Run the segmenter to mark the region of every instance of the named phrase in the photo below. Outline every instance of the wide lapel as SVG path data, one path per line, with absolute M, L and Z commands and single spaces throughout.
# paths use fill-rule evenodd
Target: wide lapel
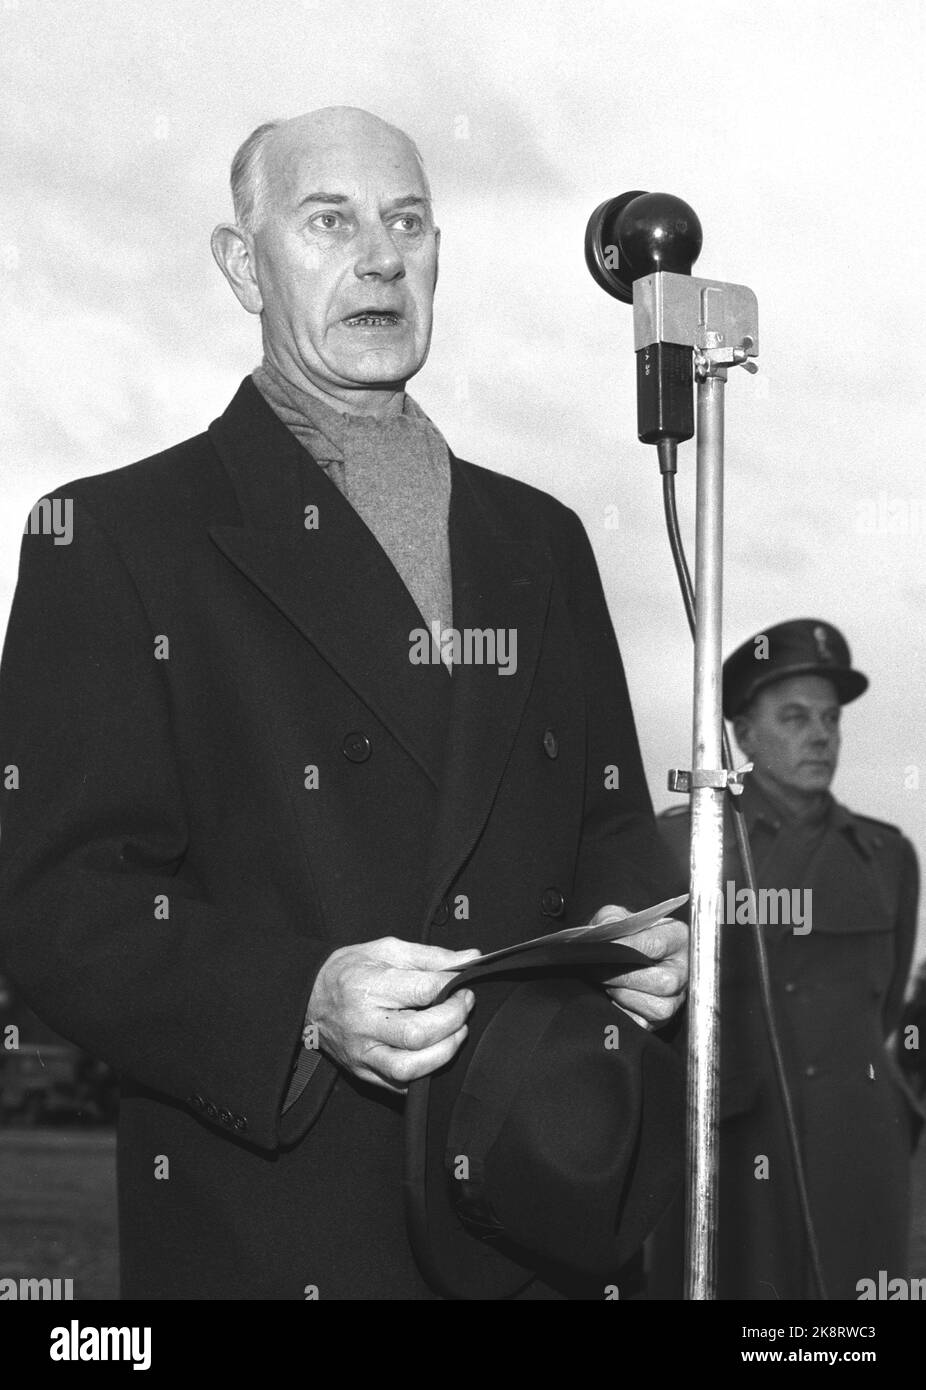
M 231 479 L 242 512 L 243 525 L 214 524 L 209 534 L 231 563 L 285 615 L 385 725 L 430 778 L 438 786 L 451 679 L 440 659 L 429 665 L 412 665 L 410 634 L 425 624 L 404 584 L 382 547 L 341 493 L 269 407 L 248 377 L 223 416 L 210 426 L 209 434 Z M 306 528 L 316 517 L 306 509 L 317 507 L 317 526 Z
M 457 633 L 488 629 L 516 634 L 517 667 L 509 674 L 501 674 L 498 665 L 462 663 L 453 666 L 451 707 L 439 806 L 430 848 L 427 877 L 433 889 L 432 910 L 471 851 L 485 825 L 519 728 L 540 652 L 550 593 L 552 565 L 549 555 L 515 537 L 505 526 L 474 470 L 452 457 L 452 490 L 450 516 L 450 542 L 453 578 L 453 626 Z
M 829 831 L 810 865 L 807 886 L 812 895 L 813 930 L 824 932 L 852 932 L 891 929 L 894 919 L 890 906 L 886 901 L 876 873 L 871 849 L 849 813 L 837 803 L 834 807 Z
M 802 900 L 810 905 L 812 931 L 820 932 L 868 931 L 891 920 L 890 912 L 883 899 L 872 863 L 871 851 L 850 813 L 838 803 L 833 802 L 827 831 L 802 873 L 800 882 L 788 882 L 787 855 L 783 856 L 779 837 L 784 833 L 774 811 L 747 781 L 743 797 L 750 841 L 756 858 L 757 881 L 760 888 L 797 890 L 810 896 Z M 767 925 L 766 932 L 771 939 L 790 935 L 792 929 L 788 920 Z M 745 887 L 745 875 L 741 871 L 737 875 L 737 887 Z

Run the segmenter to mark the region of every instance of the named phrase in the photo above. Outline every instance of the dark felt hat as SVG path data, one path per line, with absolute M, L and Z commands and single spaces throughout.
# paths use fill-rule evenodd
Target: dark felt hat
M 578 1276 L 601 1281 L 601 1293 L 635 1254 L 668 1206 L 682 1179 L 684 1152 L 684 1067 L 677 1051 L 612 1004 L 599 981 L 652 962 L 624 944 L 573 944 L 567 965 L 560 954 L 548 965 L 542 948 L 515 972 L 505 960 L 461 972 L 442 996 L 466 985 L 476 994 L 466 1042 L 448 1067 L 410 1085 L 406 1105 L 405 1198 L 410 1240 L 422 1272 L 435 1291 L 448 1298 L 486 1300 L 512 1297 L 538 1276 L 554 1280 Z
M 760 689 L 780 680 L 799 675 L 820 675 L 830 680 L 835 687 L 840 704 L 846 704 L 861 695 L 868 687 L 868 678 L 852 668 L 850 650 L 844 637 L 834 626 L 820 619 L 808 618 L 783 622 L 758 633 L 743 644 L 726 659 L 723 668 L 723 712 L 730 720 L 742 711 Z

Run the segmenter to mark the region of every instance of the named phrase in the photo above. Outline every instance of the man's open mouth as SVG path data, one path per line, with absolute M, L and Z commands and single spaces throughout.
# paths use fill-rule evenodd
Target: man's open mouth
M 396 327 L 400 321 L 400 314 L 390 311 L 377 311 L 372 309 L 359 312 L 342 320 L 347 326 L 375 328 L 379 327 Z

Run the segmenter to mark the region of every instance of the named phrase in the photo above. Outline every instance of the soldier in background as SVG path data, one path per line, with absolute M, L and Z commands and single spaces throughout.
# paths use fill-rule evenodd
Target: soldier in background
M 728 809 L 726 816 L 721 985 L 721 1059 L 718 1266 L 721 1299 L 811 1299 L 816 1297 L 776 1079 L 762 1010 L 754 936 L 756 915 L 764 928 L 774 1006 L 802 1149 L 808 1193 L 829 1299 L 856 1299 L 860 1279 L 904 1275 L 907 1263 L 910 1154 L 919 1127 L 915 1105 L 885 1044 L 900 1020 L 916 929 L 919 869 L 912 845 L 896 827 L 847 810 L 829 794 L 839 755 L 841 707 L 865 692 L 868 678 L 852 668 L 848 645 L 836 628 L 813 618 L 782 623 L 749 640 L 731 655 L 723 667 L 723 703 L 741 751 L 754 765 L 741 798 L 760 892 L 750 903 Z M 652 1297 L 681 1297 L 681 1221 L 675 1218 L 655 1242 Z M 685 806 L 662 814 L 659 825 L 678 865 L 680 887 L 688 880 L 690 813 Z
M 918 967 L 897 1033 L 896 1044 L 897 1059 L 908 1085 L 921 1104 L 926 1104 L 926 959 L 922 959 Z

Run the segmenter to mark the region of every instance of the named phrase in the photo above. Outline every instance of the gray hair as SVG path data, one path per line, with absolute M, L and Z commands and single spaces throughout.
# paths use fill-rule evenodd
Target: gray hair
M 264 148 L 268 135 L 288 122 L 283 118 L 266 121 L 254 129 L 237 150 L 232 161 L 230 183 L 236 223 L 242 230 L 254 234 L 262 217 L 265 192 L 264 161 Z M 388 128 L 408 141 L 418 162 L 429 203 L 431 198 L 430 187 L 422 156 L 415 142 L 397 127 L 385 122 Z
M 281 118 L 262 123 L 248 136 L 235 153 L 231 167 L 230 183 L 236 223 L 244 230 L 250 233 L 255 231 L 261 216 L 264 191 L 263 147 L 270 133 L 285 123 Z

